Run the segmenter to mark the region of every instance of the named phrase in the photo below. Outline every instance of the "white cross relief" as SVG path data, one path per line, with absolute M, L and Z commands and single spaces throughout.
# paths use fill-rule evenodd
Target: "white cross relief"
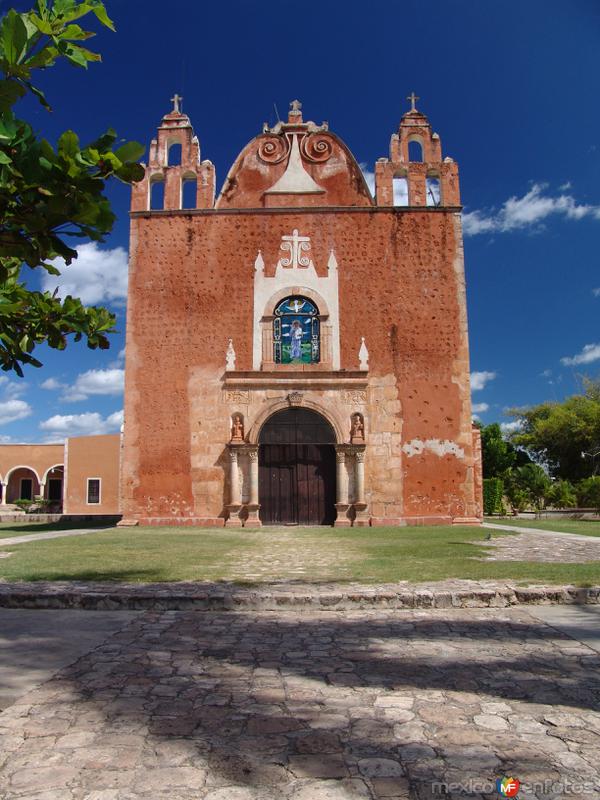
M 289 256 L 283 256 L 279 259 L 278 266 L 295 269 L 300 267 L 307 268 L 311 266 L 311 261 L 310 256 L 302 255 L 311 249 L 310 241 L 310 237 L 304 236 L 300 236 L 298 230 L 294 229 L 292 235 L 286 235 L 282 236 L 281 250 L 289 254 Z

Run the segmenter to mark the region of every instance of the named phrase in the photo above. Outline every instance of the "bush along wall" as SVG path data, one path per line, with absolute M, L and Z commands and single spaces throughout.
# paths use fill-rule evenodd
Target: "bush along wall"
M 503 481 L 499 478 L 488 478 L 483 480 L 483 499 L 484 515 L 500 514 L 504 513 L 503 500 L 504 488 Z

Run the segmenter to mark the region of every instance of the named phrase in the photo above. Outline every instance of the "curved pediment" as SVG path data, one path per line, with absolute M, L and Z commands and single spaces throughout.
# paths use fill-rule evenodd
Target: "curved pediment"
M 272 128 L 265 126 L 262 134 L 254 138 L 242 151 L 231 168 L 215 207 L 220 208 L 251 208 L 325 206 L 373 206 L 374 202 L 357 161 L 341 139 L 329 131 L 326 123 L 318 126 L 311 122 L 303 122 L 298 103 L 294 103 L 287 123 L 280 122 Z

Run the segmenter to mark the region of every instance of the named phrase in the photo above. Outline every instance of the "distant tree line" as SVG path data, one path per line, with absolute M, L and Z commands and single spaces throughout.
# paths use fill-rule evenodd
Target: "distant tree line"
M 583 393 L 571 396 L 562 402 L 547 402 L 524 409 L 512 409 L 511 416 L 520 421 L 520 427 L 506 437 L 498 423 L 481 427 L 484 486 L 484 513 L 490 514 L 533 509 L 538 513 L 548 507 L 561 509 L 575 507 L 600 509 L 600 409 L 600 380 L 584 379 Z

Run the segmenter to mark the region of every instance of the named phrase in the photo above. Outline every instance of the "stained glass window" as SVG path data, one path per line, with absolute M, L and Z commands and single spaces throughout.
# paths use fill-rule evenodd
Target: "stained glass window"
M 320 359 L 320 338 L 319 313 L 318 308 L 306 298 L 301 296 L 292 296 L 281 301 L 275 309 L 273 325 L 274 357 L 275 363 L 318 363 Z

